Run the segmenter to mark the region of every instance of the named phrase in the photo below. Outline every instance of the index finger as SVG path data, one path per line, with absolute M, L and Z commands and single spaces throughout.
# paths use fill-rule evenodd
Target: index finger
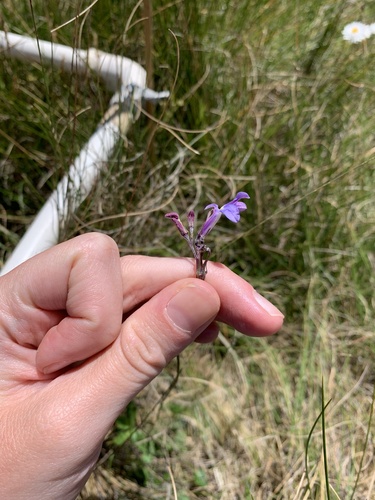
M 219 263 L 208 262 L 208 272 L 205 280 L 215 288 L 220 297 L 221 305 L 217 320 L 228 324 L 244 334 L 254 336 L 265 336 L 270 335 L 278 331 L 282 325 L 284 316 L 277 308 L 261 295 L 246 281 L 231 271 L 225 266 Z M 124 311 L 130 311 L 135 307 L 151 297 L 167 286 L 180 279 L 195 276 L 194 265 L 192 259 L 180 258 L 170 258 L 138 256 L 131 255 L 121 258 L 121 264 L 123 280 L 124 300 L 123 305 Z

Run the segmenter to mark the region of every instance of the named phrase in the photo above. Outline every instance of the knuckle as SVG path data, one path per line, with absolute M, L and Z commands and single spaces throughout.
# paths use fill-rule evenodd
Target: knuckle
M 123 355 L 126 360 L 133 369 L 142 376 L 146 376 L 148 378 L 156 376 L 167 365 L 167 359 L 160 344 L 154 335 L 150 334 L 148 328 L 143 328 L 140 322 L 128 321 L 126 335 L 123 335 L 121 344 Z
M 77 241 L 79 242 L 81 251 L 88 255 L 93 253 L 97 255 L 101 253 L 108 254 L 108 252 L 116 252 L 118 255 L 118 249 L 117 245 L 114 240 L 110 237 L 101 233 L 91 232 L 77 237 Z

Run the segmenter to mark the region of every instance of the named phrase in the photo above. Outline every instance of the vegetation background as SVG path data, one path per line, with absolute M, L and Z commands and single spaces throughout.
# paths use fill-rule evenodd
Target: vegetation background
M 152 112 L 200 153 L 194 154 L 165 129 L 141 116 L 117 150 L 91 194 L 62 235 L 63 240 L 86 231 L 102 231 L 116 239 L 122 252 L 180 256 L 188 251 L 163 213 L 172 210 L 202 209 L 209 202 L 225 203 L 238 190 L 248 191 L 252 197 L 238 227 L 222 222 L 209 239 L 215 256 L 253 284 L 286 314 L 285 328 L 271 339 L 247 338 L 225 326 L 213 346 L 192 346 L 153 383 L 124 413 L 106 442 L 100 462 L 81 498 L 276 499 L 342 498 L 369 499 L 375 497 L 374 424 L 371 420 L 375 382 L 374 359 L 375 351 L 374 318 L 375 217 L 374 177 L 375 37 L 356 45 L 343 41 L 341 31 L 349 21 L 375 22 L 375 4 L 369 1 L 305 0 L 201 0 L 152 1 L 152 27 L 144 21 L 144 1 L 98 0 L 87 13 L 51 34 L 51 30 L 82 12 L 90 2 L 77 0 L 1 0 L 0 13 L 1 29 L 84 48 L 93 47 L 132 58 L 144 65 L 151 47 L 153 88 L 172 90 L 171 100 Z M 4 262 L 105 112 L 111 95 L 92 74 L 84 78 L 52 70 L 49 64 L 26 64 L 0 56 L 0 261 Z

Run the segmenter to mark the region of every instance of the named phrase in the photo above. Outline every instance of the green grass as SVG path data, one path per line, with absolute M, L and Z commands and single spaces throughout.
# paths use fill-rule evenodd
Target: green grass
M 370 2 L 240 0 L 183 2 L 153 2 L 153 60 L 155 89 L 171 89 L 171 101 L 155 110 L 155 115 L 171 126 L 205 133 L 179 132 L 181 138 L 200 152 L 198 156 L 185 149 L 182 159 L 175 161 L 181 144 L 167 131 L 157 126 L 153 134 L 144 116 L 136 123 L 63 236 L 67 238 L 86 231 L 103 231 L 116 239 L 123 253 L 140 252 L 152 255 L 174 255 L 187 252 L 184 244 L 162 215 L 168 210 L 200 209 L 210 201 L 224 202 L 238 190 L 250 192 L 249 209 L 236 230 L 224 223 L 209 237 L 214 256 L 251 282 L 286 313 L 284 331 L 269 339 L 246 338 L 226 327 L 213 346 L 193 346 L 181 356 L 181 376 L 161 406 L 159 400 L 172 382 L 177 367 L 174 363 L 137 399 L 128 416 L 124 415 L 106 446 L 104 460 L 81 496 L 109 498 L 124 491 L 140 498 L 165 498 L 174 485 L 179 499 L 211 498 L 232 499 L 372 498 L 375 488 L 373 445 L 374 423 L 369 422 L 373 401 L 375 340 L 374 335 L 375 198 L 373 193 L 374 177 L 375 38 L 354 46 L 342 40 L 341 29 L 351 21 L 375 22 L 375 9 Z M 96 78 L 65 75 L 48 67 L 11 61 L 0 55 L 0 260 L 5 260 L 106 109 L 110 95 Z M 90 3 L 56 0 L 52 2 L 32 1 L 33 16 L 28 2 L 3 0 L 0 7 L 2 29 L 85 47 L 93 46 L 146 62 L 141 7 L 126 33 L 124 28 L 136 3 L 99 0 L 90 13 L 51 35 L 50 30 L 77 14 Z M 120 447 L 113 445 L 130 426 L 134 426 L 134 434 Z

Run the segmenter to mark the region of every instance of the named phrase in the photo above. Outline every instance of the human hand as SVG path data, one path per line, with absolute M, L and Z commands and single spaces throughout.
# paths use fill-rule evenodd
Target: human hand
M 220 264 L 210 263 L 206 282 L 193 278 L 194 268 L 191 260 L 135 256 L 119 258 L 117 246 L 112 239 L 96 233 L 75 238 L 38 255 L 0 278 L 0 435 L 2 451 L 0 457 L 0 489 L 3 498 L 22 500 L 46 499 L 63 500 L 75 498 L 85 483 L 96 462 L 105 436 L 124 407 L 177 355 L 195 340 L 205 342 L 215 339 L 218 331 L 215 320 L 224 321 L 246 335 L 270 335 L 282 327 L 283 315 L 247 283 Z

